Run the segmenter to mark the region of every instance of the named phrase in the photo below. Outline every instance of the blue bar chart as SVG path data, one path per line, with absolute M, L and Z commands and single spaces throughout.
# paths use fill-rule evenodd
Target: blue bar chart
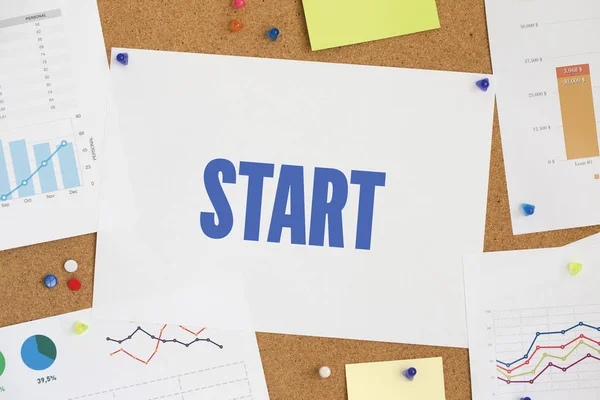
M 5 199 L 10 198 L 7 194 L 11 191 L 7 167 L 6 163 L 6 159 L 4 155 L 4 150 L 2 142 L 0 140 L 0 195 L 4 193 Z
M 43 193 L 52 192 L 58 190 L 57 181 L 55 174 L 53 163 L 49 163 L 47 166 L 39 171 L 39 177 L 40 181 L 41 189 Z M 37 165 L 41 165 L 49 159 L 51 158 L 51 152 L 49 143 L 44 143 L 40 144 L 34 145 L 34 150 L 35 158 Z
M 0 219 L 2 226 L 27 227 L 27 229 L 13 229 L 0 231 L 0 251 L 7 249 L 88 233 L 94 231 L 97 223 L 95 208 L 99 185 L 96 185 L 99 175 L 98 153 L 95 136 L 96 130 L 85 123 L 85 116 L 78 110 L 74 110 L 67 115 L 60 115 L 54 119 L 42 120 L 32 119 L 21 124 L 0 125 Z
M 74 144 L 64 141 L 58 146 L 56 151 L 62 150 L 58 154 L 62 176 L 63 184 L 65 189 L 73 188 L 79 186 L 80 184 L 76 161 L 73 146 Z
M 30 196 L 34 194 L 33 188 L 29 183 L 28 177 L 32 176 L 30 168 L 25 140 L 17 140 L 9 143 L 10 151 L 16 180 L 19 184 L 17 188 L 19 196 L 22 197 Z
M 10 141 L 5 143 L 0 139 L 0 201 L 6 201 L 17 198 L 23 198 L 45 193 L 74 188 L 81 185 L 80 175 L 73 142 L 66 140 L 51 141 L 38 143 L 30 143 L 24 139 Z

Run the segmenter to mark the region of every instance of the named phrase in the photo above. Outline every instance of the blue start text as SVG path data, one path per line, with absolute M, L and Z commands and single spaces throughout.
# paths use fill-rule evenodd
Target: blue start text
M 315 167 L 308 241 L 309 246 L 324 246 L 325 226 L 327 220 L 329 247 L 344 247 L 342 211 L 347 203 L 349 183 L 346 175 L 338 169 Z M 267 239 L 268 242 L 279 243 L 283 228 L 290 228 L 291 244 L 306 245 L 306 212 L 304 190 L 304 166 L 285 164 L 281 166 Z M 238 173 L 233 163 L 226 159 L 214 159 L 207 164 L 204 171 L 204 182 L 207 194 L 214 208 L 214 212 L 200 212 L 200 226 L 205 235 L 214 239 L 222 239 L 230 233 L 234 223 L 232 210 L 221 183 L 235 184 Z M 371 240 L 376 186 L 385 187 L 386 173 L 356 170 L 352 170 L 350 176 L 350 184 L 359 185 L 359 196 L 355 248 L 367 250 L 371 249 Z M 264 179 L 274 177 L 274 164 L 242 161 L 239 165 L 239 175 L 248 177 L 248 183 L 244 231 L 244 240 L 258 241 L 259 237 Z M 289 201 L 290 213 L 285 213 Z

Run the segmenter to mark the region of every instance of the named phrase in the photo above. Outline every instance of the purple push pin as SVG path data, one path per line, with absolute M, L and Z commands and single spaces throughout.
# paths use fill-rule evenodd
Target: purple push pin
M 408 380 L 412 381 L 416 375 L 417 373 L 417 372 L 416 368 L 412 367 L 411 367 L 404 371 L 403 370 L 403 374 Z
M 480 88 L 482 91 L 486 92 L 488 89 L 490 85 L 489 79 L 487 78 L 483 78 L 485 79 L 479 80 L 476 82 L 476 86 Z
M 116 60 L 123 65 L 128 65 L 128 53 L 118 53 L 116 57 Z

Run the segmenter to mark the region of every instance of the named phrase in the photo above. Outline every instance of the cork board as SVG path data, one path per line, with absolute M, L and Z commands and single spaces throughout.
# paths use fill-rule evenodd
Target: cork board
M 235 11 L 228 0 L 98 0 L 108 55 L 111 47 L 122 47 L 358 64 L 489 73 L 491 69 L 483 0 L 437 0 L 441 29 L 397 38 L 315 52 L 310 49 L 301 0 L 248 0 L 245 8 Z M 270 394 L 273 400 L 346 399 L 344 364 L 352 363 L 439 356 L 443 357 L 447 400 L 471 399 L 468 354 L 467 350 L 461 349 L 257 333 Z M 90 307 L 92 303 L 95 234 L 45 244 L 0 252 L 0 327 Z M 492 251 L 561 246 L 600 231 L 600 227 L 593 227 L 518 236 L 512 236 L 498 122 L 496 117 L 494 124 L 485 243 L 485 251 Z M 78 292 L 70 292 L 64 285 L 50 292 L 40 283 L 47 273 L 55 273 L 63 283 L 68 278 L 61 265 L 69 258 L 78 260 L 80 267 L 75 276 L 82 280 L 83 288 Z M 278 42 L 269 42 L 263 33 L 274 25 L 282 31 Z M 239 18 L 245 26 L 240 32 L 233 33 L 228 30 L 232 18 Z M 333 370 L 330 379 L 318 378 L 317 368 L 326 364 Z

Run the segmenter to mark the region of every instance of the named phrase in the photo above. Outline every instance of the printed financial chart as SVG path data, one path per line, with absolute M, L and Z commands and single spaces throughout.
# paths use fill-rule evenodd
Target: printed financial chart
M 496 393 L 500 395 L 512 394 L 525 396 L 534 393 L 538 396 L 544 397 L 543 393 L 591 388 L 600 388 L 600 305 L 580 305 L 582 306 L 542 308 L 485 312 L 489 318 L 488 330 L 490 334 L 489 348 L 493 350 L 493 356 L 496 380 Z
M 0 329 L 0 400 L 46 398 L 72 400 L 84 399 L 101 400 L 150 400 L 168 398 L 191 400 L 211 398 L 217 400 L 246 399 L 266 399 L 266 387 L 254 332 L 237 332 L 181 326 L 92 321 L 90 309 L 69 314 Z M 74 331 L 75 322 L 86 322 L 89 330 L 78 336 Z
M 72 189 L 71 194 L 84 183 L 80 160 L 80 153 L 74 135 L 70 134 L 74 129 L 72 121 L 68 119 L 62 119 L 43 124 L 45 129 L 41 132 L 36 125 L 24 127 L 8 131 L 3 131 L 0 141 L 0 201 L 7 203 L 12 200 L 21 199 L 25 205 L 30 197 L 45 194 L 46 198 L 53 198 L 58 191 Z
M 106 108 L 108 73 L 96 2 L 91 0 L 3 0 L 0 22 L 0 219 L 4 225 L 13 228 L 0 231 L 0 250 L 86 234 L 97 230 L 98 184 L 101 157 L 99 153 L 106 125 Z
M 595 215 L 590 205 L 584 201 L 573 208 L 582 210 L 575 215 L 559 211 L 564 203 L 563 193 L 584 190 L 600 199 L 600 157 L 598 132 L 600 120 L 600 43 L 594 39 L 600 37 L 600 3 L 593 0 L 572 0 L 567 7 L 557 0 L 486 0 L 494 71 L 498 76 L 498 106 L 515 234 L 594 224 L 600 219 L 600 213 L 590 221 L 590 215 Z M 519 207 L 520 203 L 530 203 L 547 210 L 546 215 L 552 215 L 553 222 L 520 218 Z
M 77 70 L 72 61 L 72 54 L 67 35 L 63 10 L 56 8 L 0 20 L 0 132 L 0 210 L 18 207 L 34 207 L 44 201 L 56 200 L 57 196 L 78 195 L 83 187 L 96 184 L 96 177 L 93 165 L 97 158 L 93 135 L 86 131 L 85 115 L 80 109 Z

